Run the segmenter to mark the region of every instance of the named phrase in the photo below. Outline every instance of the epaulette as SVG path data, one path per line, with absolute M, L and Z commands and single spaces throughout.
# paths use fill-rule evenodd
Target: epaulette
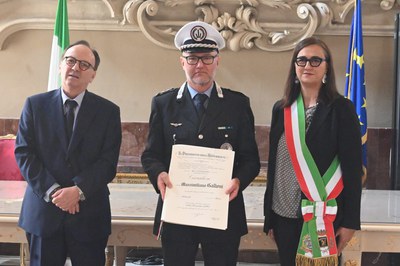
M 169 92 L 171 92 L 177 89 L 178 88 L 172 88 L 165 90 L 158 93 L 156 96 L 159 96 L 165 94 Z
M 238 96 L 247 97 L 245 94 L 239 91 L 234 90 L 227 88 L 223 88 L 224 90 L 230 93 L 238 95 Z

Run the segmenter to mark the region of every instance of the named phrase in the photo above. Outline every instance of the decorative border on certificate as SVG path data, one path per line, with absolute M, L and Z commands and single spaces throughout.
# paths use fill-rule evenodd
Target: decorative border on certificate
M 234 157 L 234 151 L 228 150 L 186 145 L 173 145 L 169 174 L 173 187 L 166 190 L 161 219 L 166 222 L 195 226 L 225 230 L 227 228 L 228 220 L 229 194 L 224 193 L 232 177 Z

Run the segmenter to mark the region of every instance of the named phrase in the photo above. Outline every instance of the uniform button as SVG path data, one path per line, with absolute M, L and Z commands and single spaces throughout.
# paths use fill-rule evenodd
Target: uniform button
M 199 138 L 200 140 L 204 138 L 205 137 L 201 134 L 199 134 L 198 136 L 198 140 Z

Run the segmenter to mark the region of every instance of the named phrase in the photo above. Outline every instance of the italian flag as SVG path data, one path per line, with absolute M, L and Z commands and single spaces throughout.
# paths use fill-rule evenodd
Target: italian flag
M 64 50 L 69 44 L 69 34 L 68 19 L 67 4 L 67 0 L 58 0 L 58 4 L 55 23 L 52 44 L 50 63 L 48 85 L 48 91 L 58 89 L 60 84 L 59 66 L 60 62 L 61 56 Z

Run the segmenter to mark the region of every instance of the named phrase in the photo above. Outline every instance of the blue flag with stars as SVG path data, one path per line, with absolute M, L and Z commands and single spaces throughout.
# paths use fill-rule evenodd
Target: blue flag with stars
M 355 0 L 355 5 L 354 12 L 350 34 L 349 44 L 348 59 L 346 74 L 345 96 L 354 103 L 360 123 L 361 132 L 363 164 L 364 171 L 363 184 L 367 174 L 367 123 L 366 100 L 365 77 L 364 65 L 363 46 L 362 23 L 362 17 L 361 0 Z

